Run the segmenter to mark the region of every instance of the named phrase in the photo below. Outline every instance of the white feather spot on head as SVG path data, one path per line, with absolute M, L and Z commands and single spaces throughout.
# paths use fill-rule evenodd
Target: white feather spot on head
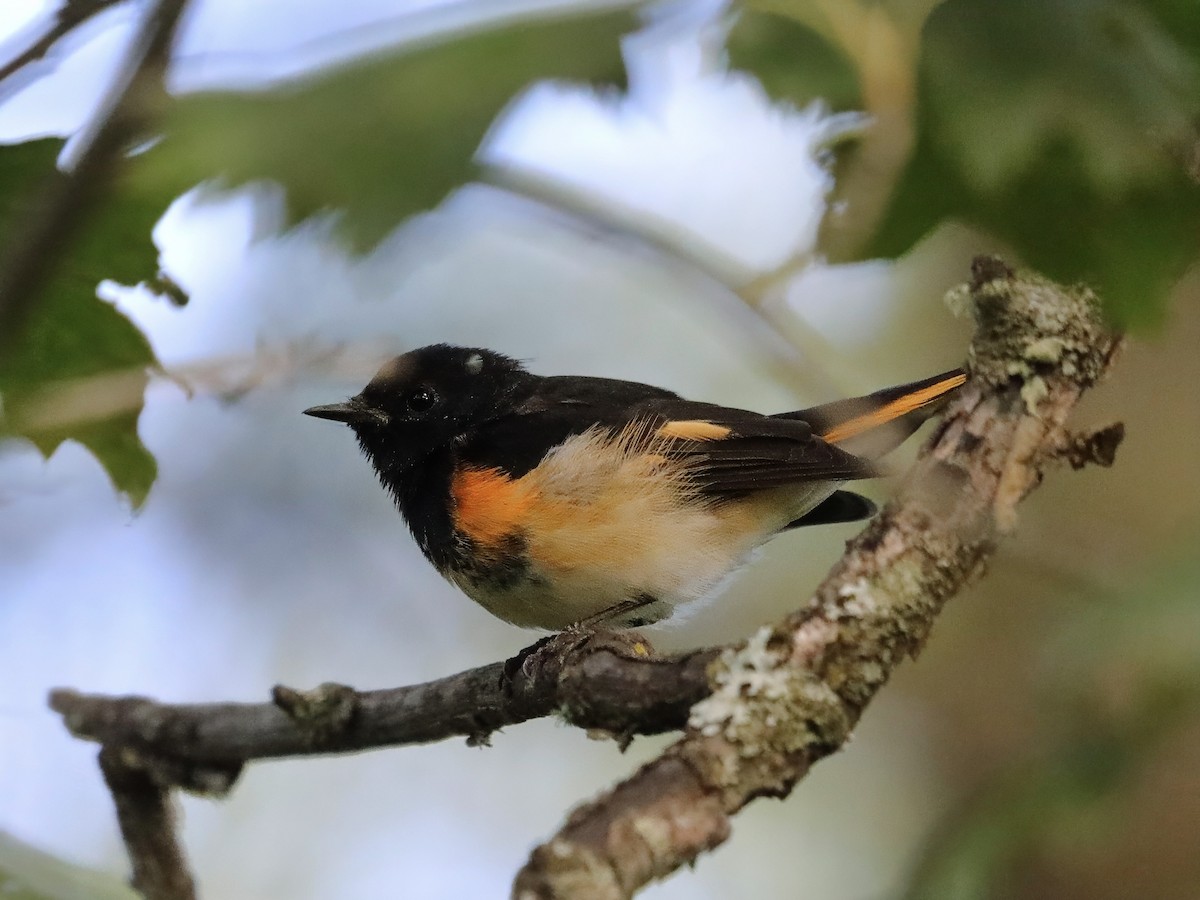
M 484 361 L 482 355 L 478 353 L 474 353 L 469 356 L 464 364 L 467 372 L 473 375 L 478 374 L 482 371 Z

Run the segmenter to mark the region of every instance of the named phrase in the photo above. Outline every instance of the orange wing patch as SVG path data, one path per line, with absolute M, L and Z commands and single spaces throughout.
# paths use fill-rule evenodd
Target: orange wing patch
M 896 399 L 874 410 L 841 423 L 820 435 L 827 442 L 836 444 L 897 419 L 935 401 L 965 383 L 967 376 L 963 373 L 957 373 L 941 381 Z
M 675 420 L 666 423 L 656 430 L 656 436 L 660 438 L 690 441 L 708 441 L 724 439 L 732 433 L 732 429 L 715 423 L 703 420 Z
M 457 471 L 451 483 L 451 493 L 454 503 L 453 517 L 456 530 L 482 546 L 496 545 L 507 537 L 522 530 L 537 494 L 526 479 L 514 480 L 496 468 L 464 468 Z

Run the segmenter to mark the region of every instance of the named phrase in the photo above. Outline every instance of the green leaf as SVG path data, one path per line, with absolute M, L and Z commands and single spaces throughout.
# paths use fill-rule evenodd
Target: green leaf
M 772 98 L 790 101 L 800 109 L 819 99 L 834 111 L 862 109 L 861 90 L 857 70 L 844 53 L 811 28 L 790 18 L 746 11 L 740 14 L 726 42 L 731 68 L 754 73 Z
M 1086 281 L 1098 290 L 1113 318 L 1124 326 L 1145 326 L 1161 320 L 1169 290 L 1196 255 L 1200 224 L 1200 188 L 1189 180 L 1176 150 L 1195 140 L 1193 125 L 1200 88 L 1198 58 L 1139 7 L 1113 0 L 950 0 L 932 13 L 925 30 L 921 57 L 917 147 L 866 256 L 899 256 L 943 219 L 956 218 L 988 231 L 1012 245 L 1027 263 L 1060 282 Z
M 170 198 L 147 196 L 119 182 L 95 205 L 93 214 L 65 248 L 56 272 L 49 278 L 18 338 L 0 357 L 0 399 L 3 403 L 0 438 L 26 438 L 48 457 L 65 440 L 74 439 L 88 447 L 108 473 L 115 486 L 137 508 L 143 503 L 156 474 L 156 462 L 136 433 L 147 369 L 156 363 L 152 349 L 142 333 L 112 305 L 96 297 L 97 284 L 107 278 L 133 284 L 157 271 L 157 254 L 149 233 Z M 64 142 L 54 139 L 0 147 L 0 241 L 10 241 L 36 202 L 43 181 L 54 172 L 55 160 Z M 89 413 L 93 401 L 68 410 L 64 404 L 82 395 L 63 392 L 64 384 L 120 373 L 124 399 L 115 410 L 105 411 L 103 397 L 99 412 Z
M 266 178 L 284 185 L 292 222 L 324 210 L 339 210 L 344 233 L 359 250 L 369 248 L 408 215 L 431 207 L 472 175 L 471 160 L 491 122 L 516 93 L 540 77 L 618 82 L 622 71 L 618 38 L 636 26 L 630 11 L 610 12 L 511 23 L 471 34 L 455 33 L 405 50 L 358 61 L 294 84 L 266 91 L 209 93 L 182 97 L 168 114 L 162 144 L 146 155 L 137 175 L 148 185 L 172 185 L 221 177 L 228 186 Z
M 37 849 L 0 830 L 0 896 L 8 900 L 137 900 L 137 895 L 117 879 L 105 874 L 81 868 Z

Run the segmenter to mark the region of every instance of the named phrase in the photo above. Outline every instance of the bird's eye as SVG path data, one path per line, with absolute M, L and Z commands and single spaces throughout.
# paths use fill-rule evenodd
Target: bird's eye
M 409 395 L 406 400 L 407 405 L 410 410 L 416 413 L 424 413 L 433 407 L 437 400 L 437 396 L 430 388 L 420 388 Z

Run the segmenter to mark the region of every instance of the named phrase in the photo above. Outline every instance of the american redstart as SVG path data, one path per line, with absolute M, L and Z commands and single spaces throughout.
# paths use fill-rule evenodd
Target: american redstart
M 760 544 L 789 527 L 857 521 L 874 513 L 870 500 L 839 488 L 843 482 L 880 474 L 873 460 L 900 444 L 966 380 L 961 369 L 853 399 L 771 416 L 682 398 L 669 390 L 635 382 L 593 377 L 544 377 L 529 373 L 516 360 L 486 349 L 437 344 L 409 352 L 386 363 L 364 389 L 346 402 L 307 409 L 306 414 L 349 424 L 423 551 L 439 572 L 496 616 L 519 626 L 556 630 L 578 624 L 634 627 L 666 619 L 678 607 L 711 594 Z

